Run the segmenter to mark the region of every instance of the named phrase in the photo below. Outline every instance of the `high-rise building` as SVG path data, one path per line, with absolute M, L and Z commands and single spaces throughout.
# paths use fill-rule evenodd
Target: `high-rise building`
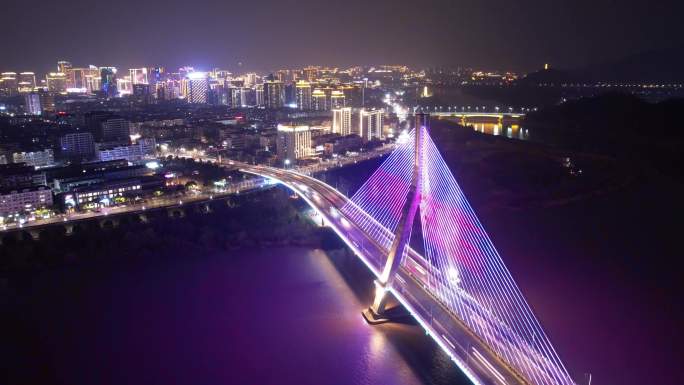
M 344 108 L 333 109 L 333 117 L 332 132 L 344 136 L 352 134 L 352 107 L 342 107 Z
M 319 68 L 314 66 L 310 66 L 303 69 L 304 78 L 310 82 L 315 82 L 318 78 L 318 74 Z
M 209 90 L 209 83 L 207 73 L 203 72 L 189 72 L 183 80 L 181 84 L 181 94 L 184 95 L 188 103 L 207 103 L 207 94 Z
M 43 112 L 55 112 L 56 108 L 55 97 L 55 93 L 49 91 L 40 90 L 38 93 L 41 108 Z
M 229 80 L 232 78 L 232 74 L 230 71 L 217 68 L 215 68 L 212 72 L 212 77 L 216 79 L 225 80 Z
M 30 115 L 41 115 L 42 111 L 40 100 L 40 98 L 38 94 L 34 92 L 30 93 L 24 94 L 25 108 L 25 112 Z
M 264 107 L 265 105 L 264 91 L 264 87 L 263 84 L 259 84 L 255 86 L 255 90 L 256 104 L 259 107 Z
M 312 93 L 312 109 L 318 111 L 325 111 L 330 109 L 327 102 L 327 96 L 322 89 L 315 89 Z
M 58 61 L 57 64 L 57 72 L 65 74 L 71 69 L 73 68 L 71 62 L 67 61 Z
M 99 69 L 95 68 L 91 68 L 86 74 L 84 80 L 84 88 L 85 92 L 91 93 L 95 93 L 100 91 L 102 87 L 101 76 L 99 72 Z
M 295 81 L 296 75 L 295 77 L 295 72 L 292 70 L 288 70 L 282 69 L 284 70 L 280 70 L 276 71 L 275 78 L 280 81 L 284 83 L 291 83 Z
M 93 93 L 100 90 L 101 78 L 100 70 L 96 66 L 91 66 L 88 68 L 68 68 L 66 73 L 67 83 L 67 92 L 79 92 L 86 93 L 84 92 Z
M 130 76 L 123 76 L 125 77 L 117 78 L 116 81 L 117 89 L 118 93 L 122 95 L 125 94 L 132 94 L 133 90 L 133 85 Z M 145 83 L 140 83 L 143 84 Z
M 274 81 L 271 75 L 271 80 L 267 80 L 263 85 L 264 91 L 264 104 L 266 108 L 275 109 L 284 107 L 285 101 L 285 92 L 283 83 L 279 81 L 275 80 Z
M 359 124 L 357 134 L 365 140 L 380 139 L 382 138 L 383 117 L 384 110 L 369 110 L 361 109 L 359 113 Z
M 344 92 L 340 90 L 333 90 L 331 93 L 330 101 L 331 109 L 335 109 L 342 108 L 346 106 Z
M 164 67 L 155 67 L 148 69 L 148 71 L 149 76 L 148 77 L 149 84 L 155 84 L 164 80 L 166 76 Z
M 247 107 L 249 104 L 249 93 L 250 89 L 243 87 L 235 87 L 230 89 L 230 93 L 231 97 L 230 106 L 236 108 Z
M 311 110 L 312 106 L 312 93 L 311 84 L 307 81 L 298 81 L 296 84 L 296 102 L 298 110 Z
M 0 76 L 0 94 L 4 96 L 10 96 L 14 95 L 18 92 L 17 75 L 15 72 L 3 72 Z
M 135 69 L 129 69 L 129 73 L 130 79 L 132 85 L 139 84 L 149 84 L 148 73 L 148 69 L 146 68 L 139 68 Z
M 58 93 L 66 93 L 67 85 L 66 73 L 56 72 L 51 72 L 46 75 L 46 82 L 47 88 L 49 92 Z
M 134 84 L 132 90 L 133 94 L 139 102 L 147 103 L 151 103 L 153 98 L 151 90 L 152 86 L 148 84 Z
M 118 95 L 118 91 L 117 87 L 116 78 L 117 69 L 114 67 L 101 67 L 100 70 L 101 78 L 100 83 L 101 89 L 107 97 L 114 97 Z
M 26 93 L 33 92 L 36 86 L 35 73 L 31 72 L 21 72 L 18 76 L 18 81 L 17 85 L 18 89 L 18 92 L 22 93 Z
M 81 132 L 68 133 L 60 138 L 61 149 L 62 155 L 69 158 L 84 159 L 90 159 L 94 154 L 95 149 L 93 135 L 89 132 L 85 132 L 81 131 Z
M 130 142 L 130 122 L 122 118 L 114 117 L 101 122 L 101 129 L 97 138 L 99 142 L 107 143 L 107 145 L 111 145 L 111 143 L 119 143 L 126 144 Z
M 247 73 L 242 76 L 244 83 L 244 87 L 250 88 L 258 84 L 259 76 L 255 73 Z
M 285 125 L 279 124 L 277 127 L 276 147 L 278 159 L 286 163 L 286 164 L 295 160 L 307 157 L 312 154 L 311 141 L 311 130 L 309 126 L 303 125 L 299 126 L 291 125 Z

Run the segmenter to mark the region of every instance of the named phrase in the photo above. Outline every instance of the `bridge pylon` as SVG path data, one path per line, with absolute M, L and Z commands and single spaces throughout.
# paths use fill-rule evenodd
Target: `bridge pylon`
M 414 161 L 410 187 L 395 231 L 393 240 L 389 250 L 387 259 L 381 275 L 375 282 L 375 297 L 370 307 L 363 312 L 364 318 L 371 324 L 383 323 L 389 321 L 386 311 L 388 297 L 387 292 L 391 289 L 395 275 L 401 263 L 404 252 L 409 246 L 413 224 L 421 199 L 421 192 L 422 176 L 424 168 L 423 145 L 425 136 L 429 129 L 429 114 L 420 112 L 415 114 Z

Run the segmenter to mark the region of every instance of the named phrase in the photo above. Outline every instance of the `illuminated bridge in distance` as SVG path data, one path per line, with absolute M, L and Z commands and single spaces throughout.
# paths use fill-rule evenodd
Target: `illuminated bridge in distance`
M 328 224 L 376 276 L 376 292 L 374 302 L 363 316 L 371 323 L 387 321 L 385 306 L 389 295 L 394 296 L 469 378 L 474 384 L 491 385 L 575 385 L 573 380 L 465 197 L 429 135 L 429 116 L 417 113 L 415 128 L 400 138 L 398 146 L 354 195 L 348 198 L 322 181 L 295 171 L 263 166 L 241 165 L 241 171 L 274 179 L 293 190 L 321 215 Z M 419 220 L 424 250 L 422 255 L 409 246 L 414 220 Z
M 431 115 L 442 119 L 454 118 L 459 120 L 461 125 L 465 126 L 468 122 L 495 121 L 499 124 L 517 124 L 525 115 L 521 113 L 507 112 L 495 112 L 473 111 L 455 111 L 440 111 L 432 112 Z

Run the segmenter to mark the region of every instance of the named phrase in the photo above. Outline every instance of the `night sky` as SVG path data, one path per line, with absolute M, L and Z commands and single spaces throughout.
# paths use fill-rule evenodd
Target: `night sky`
M 0 57 L 0 70 L 45 72 L 53 69 L 59 59 L 71 60 L 75 66 L 93 65 L 114 65 L 122 67 L 161 65 L 172 67 L 188 65 L 206 69 L 216 66 L 233 70 L 265 70 L 314 64 L 344 66 L 358 64 L 398 63 L 424 66 L 453 65 L 474 66 L 491 69 L 533 70 L 548 62 L 557 67 L 571 68 L 618 58 L 641 51 L 682 45 L 684 41 L 680 23 L 684 5 L 674 0 L 659 1 L 575 0 L 552 1 L 530 0 L 425 0 L 337 1 L 305 0 L 295 1 L 263 0 L 235 1 L 123 0 L 101 1 L 62 0 L 58 2 L 41 0 L 29 3 L 23 0 L 3 0 L 1 16 L 3 53 Z

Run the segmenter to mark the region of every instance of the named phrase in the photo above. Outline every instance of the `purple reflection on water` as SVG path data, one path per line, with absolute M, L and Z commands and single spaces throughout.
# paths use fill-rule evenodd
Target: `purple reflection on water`
M 375 327 L 368 326 L 360 315 L 371 287 L 371 278 L 357 266 L 342 273 L 322 251 L 293 248 L 245 252 L 211 256 L 187 255 L 66 268 L 48 272 L 26 279 L 9 310 L 17 330 L 8 347 L 13 354 L 8 371 L 11 383 L 43 382 L 73 384 L 142 383 L 205 384 L 228 383 L 261 384 L 374 384 L 467 383 L 453 364 L 416 325 L 386 325 Z M 344 266 L 360 264 L 353 260 Z

